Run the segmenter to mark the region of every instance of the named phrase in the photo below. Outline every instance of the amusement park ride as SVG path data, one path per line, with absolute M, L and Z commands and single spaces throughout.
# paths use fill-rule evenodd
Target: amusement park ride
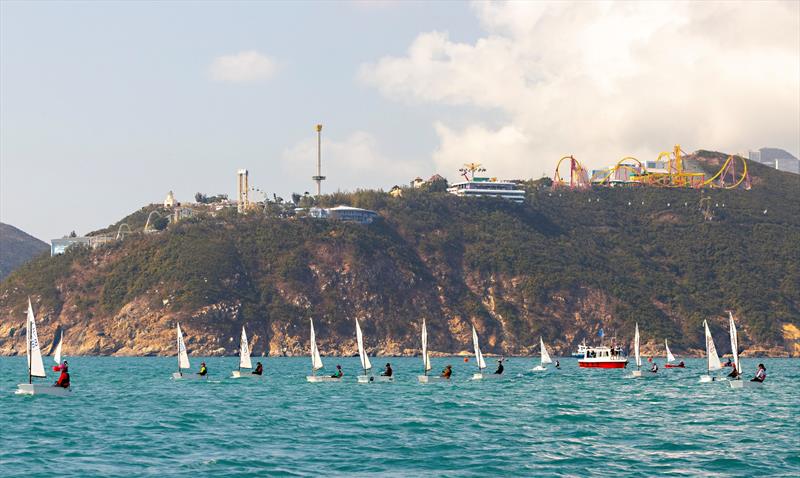
M 593 185 L 608 186 L 619 184 L 679 188 L 713 188 L 734 189 L 744 184 L 745 189 L 750 189 L 750 180 L 746 160 L 740 156 L 730 155 L 719 170 L 708 179 L 705 173 L 687 170 L 684 164 L 686 153 L 682 151 L 679 145 L 675 145 L 673 152 L 661 152 L 649 170 L 641 161 L 633 157 L 625 157 L 609 168 L 590 175 L 580 162 L 572 156 L 562 157 L 557 164 L 553 179 L 552 188 L 587 189 Z M 561 174 L 562 164 L 569 164 L 569 172 L 566 177 Z

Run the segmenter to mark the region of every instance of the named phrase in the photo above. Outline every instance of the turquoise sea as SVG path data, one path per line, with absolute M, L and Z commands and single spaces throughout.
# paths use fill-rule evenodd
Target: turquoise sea
M 342 363 L 347 375 L 343 383 L 308 384 L 304 378 L 310 369 L 308 358 L 264 358 L 266 377 L 261 381 L 227 379 L 239 361 L 236 357 L 206 358 L 212 382 L 175 382 L 169 379 L 177 364 L 174 358 L 69 357 L 74 393 L 68 398 L 14 396 L 15 383 L 27 380 L 24 357 L 0 358 L 0 476 L 129 476 L 590 476 L 800 476 L 800 359 L 744 359 L 743 366 L 749 376 L 760 361 L 768 366 L 768 382 L 759 389 L 731 390 L 726 382 L 698 384 L 705 361 L 689 359 L 685 370 L 663 370 L 655 377 L 626 380 L 627 370 L 580 370 L 575 359 L 561 359 L 562 369 L 535 374 L 527 371 L 539 362 L 536 358 L 510 358 L 507 363 L 507 380 L 472 382 L 473 363 L 459 358 L 433 358 L 435 371 L 450 363 L 456 368 L 452 383 L 418 384 L 419 358 L 373 358 L 376 368 L 388 360 L 395 366 L 396 384 L 356 384 L 358 358 L 324 358 L 327 371 Z M 202 361 L 193 356 L 193 367 Z

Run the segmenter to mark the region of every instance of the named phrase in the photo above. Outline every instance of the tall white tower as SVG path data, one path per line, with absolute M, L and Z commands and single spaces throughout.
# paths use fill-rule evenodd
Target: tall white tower
M 245 211 L 250 207 L 249 197 L 248 170 L 244 169 L 237 170 L 237 209 L 240 213 Z
M 321 175 L 321 136 L 322 124 L 316 124 L 316 130 L 318 134 L 318 146 L 317 169 L 317 174 L 311 178 L 316 182 L 317 188 L 316 197 L 319 198 L 321 194 L 321 182 L 327 178 Z

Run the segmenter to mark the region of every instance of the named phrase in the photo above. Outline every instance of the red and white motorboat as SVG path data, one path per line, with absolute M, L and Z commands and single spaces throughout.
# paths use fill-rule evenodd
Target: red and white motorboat
M 584 368 L 626 368 L 628 361 L 626 356 L 622 354 L 621 348 L 617 347 L 611 348 L 603 345 L 599 347 L 587 347 L 584 357 L 578 360 L 579 367 Z

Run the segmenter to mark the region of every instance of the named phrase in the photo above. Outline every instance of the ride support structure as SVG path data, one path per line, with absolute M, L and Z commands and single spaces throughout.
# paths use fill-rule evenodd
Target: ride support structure
M 570 189 L 588 189 L 591 185 L 587 171 L 573 155 L 562 157 L 557 164 L 554 174 L 552 188 L 555 189 L 566 187 Z M 569 178 L 568 182 L 562 177 L 559 171 L 562 164 L 568 160 L 569 164 Z

